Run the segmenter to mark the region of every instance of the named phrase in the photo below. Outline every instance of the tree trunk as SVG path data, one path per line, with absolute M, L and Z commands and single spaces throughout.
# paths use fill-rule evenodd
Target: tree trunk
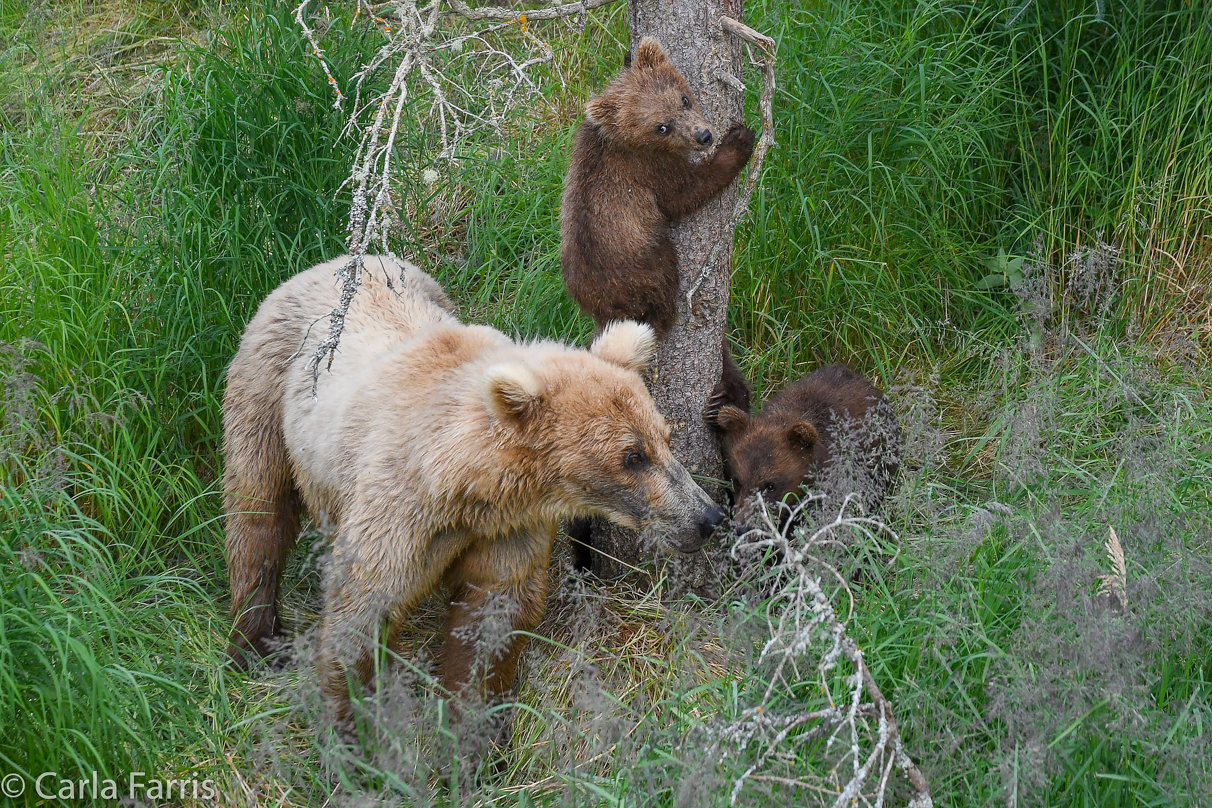
M 730 283 L 734 229 L 732 214 L 737 198 L 736 182 L 715 199 L 674 227 L 674 241 L 678 251 L 680 283 L 677 323 L 660 346 L 649 382 L 658 408 L 671 427 L 673 452 L 718 502 L 722 499 L 722 460 L 718 442 L 701 417 L 705 401 L 720 377 Z M 741 74 L 741 43 L 720 29 L 720 16 L 742 20 L 741 0 L 628 0 L 632 50 L 646 34 L 657 38 L 690 86 L 719 139 L 732 123 L 743 119 L 743 94 L 718 77 L 727 74 L 739 81 Z M 677 588 L 709 589 L 720 558 L 718 539 L 693 556 L 672 557 L 667 570 Z M 654 549 L 641 547 L 634 533 L 596 524 L 594 545 L 630 566 L 636 566 Z M 596 563 L 601 574 L 608 577 L 626 572 L 628 568 L 600 555 Z M 686 299 L 717 244 L 716 260 L 699 283 L 692 306 Z

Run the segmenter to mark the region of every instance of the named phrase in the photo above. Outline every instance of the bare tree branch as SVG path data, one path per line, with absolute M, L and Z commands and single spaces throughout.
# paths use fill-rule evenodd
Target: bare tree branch
M 397 219 L 395 181 L 402 118 L 407 109 L 416 108 L 426 96 L 431 102 L 424 119 L 436 123 L 440 145 L 437 158 L 456 162 L 461 144 L 471 135 L 487 128 L 502 137 L 506 121 L 524 99 L 543 97 L 529 70 L 554 59 L 552 47 L 529 29 L 532 22 L 578 17 L 617 0 L 591 0 L 519 10 L 492 6 L 471 8 L 462 0 L 399 0 L 375 5 L 365 0 L 355 0 L 355 18 L 365 13 L 387 39 L 378 51 L 351 79 L 353 99 L 344 134 L 359 133 L 359 142 L 348 181 L 352 196 L 346 243 L 349 259 L 335 272 L 342 288 L 338 304 L 330 314 L 329 332 L 319 343 L 309 361 L 315 388 L 322 366 L 329 367 L 337 352 L 349 307 L 362 282 L 365 257 L 372 248 L 394 259 L 388 237 Z M 338 109 L 347 98 L 333 76 L 306 15 L 311 0 L 303 0 L 296 9 L 296 19 L 335 94 Z M 388 88 L 363 101 L 367 79 L 394 63 Z M 493 39 L 512 30 L 520 33 L 528 53 L 521 58 Z M 467 30 L 466 23 L 489 23 L 484 27 Z M 463 26 L 449 21 L 453 18 L 463 20 Z
M 313 53 L 320 63 L 329 84 L 335 92 L 334 108 L 339 108 L 345 99 L 338 85 L 336 80 L 333 76 L 316 39 L 313 30 L 307 25 L 305 11 L 311 0 L 302 0 L 295 12 L 295 18 L 312 48 Z
M 795 506 L 762 504 L 762 526 L 737 537 L 730 554 L 739 562 L 767 559 L 772 555 L 777 559 L 772 576 L 774 592 L 767 619 L 768 638 L 758 660 L 771 665 L 759 703 L 743 710 L 737 717 L 707 731 L 721 760 L 756 749 L 752 763 L 732 781 L 731 803 L 735 805 L 746 782 L 759 778 L 790 783 L 786 777 L 763 772 L 764 768 L 813 738 L 826 736 L 826 750 L 841 749 L 830 761 L 835 785 L 797 775 L 795 785 L 835 794 L 834 808 L 858 804 L 884 806 L 892 768 L 900 770 L 914 791 L 911 808 L 930 808 L 933 804 L 927 780 L 903 748 L 892 707 L 876 683 L 856 642 L 848 635 L 820 581 L 823 573 L 837 581 L 842 592 L 851 597 L 847 580 L 817 555 L 824 546 L 841 543 L 841 531 L 856 531 L 870 538 L 896 538 L 889 526 L 855 511 L 856 498 L 846 496 L 835 518 L 811 530 L 792 527 L 804 513 L 825 505 L 825 496 L 811 493 Z M 799 700 L 788 696 L 809 673 L 800 667 L 815 657 L 815 678 L 829 701 L 829 708 L 779 715 L 779 703 Z M 834 694 L 832 672 L 841 660 L 849 662 L 854 674 L 844 677 L 845 692 Z M 848 763 L 850 771 L 842 783 L 841 769 Z M 877 719 L 873 733 L 867 719 Z M 792 732 L 811 724 L 807 731 Z
M 542 21 L 573 17 L 614 2 L 617 0 L 586 0 L 554 6 L 536 8 L 519 13 L 514 9 L 488 6 L 472 9 L 460 0 L 451 0 L 451 8 L 446 14 L 460 16 L 469 21 L 493 20 L 498 21 L 511 21 L 522 17 L 530 21 Z

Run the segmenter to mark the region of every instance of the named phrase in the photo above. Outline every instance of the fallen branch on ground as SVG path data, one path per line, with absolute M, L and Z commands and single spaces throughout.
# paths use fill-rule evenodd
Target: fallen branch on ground
M 707 730 L 720 761 L 757 750 L 752 763 L 732 780 L 731 803 L 735 806 L 747 781 L 762 778 L 835 794 L 834 808 L 860 804 L 883 807 L 892 769 L 900 770 L 913 790 L 910 808 L 930 808 L 933 804 L 927 780 L 902 745 L 892 706 L 876 683 L 856 642 L 848 634 L 820 580 L 827 575 L 838 582 L 842 591 L 853 601 L 846 578 L 818 556 L 823 547 L 840 544 L 843 530 L 875 540 L 896 535 L 884 523 L 855 511 L 857 499 L 847 495 L 835 518 L 811 530 L 793 527 L 800 516 L 827 503 L 823 494 L 809 494 L 795 507 L 762 504 L 762 525 L 738 537 L 731 550 L 732 559 L 741 563 L 777 559 L 769 577 L 775 589 L 766 615 L 769 638 L 761 650 L 760 662 L 772 665 L 766 676 L 768 683 L 757 704 L 743 709 L 737 717 Z M 841 741 L 843 752 L 829 759 L 833 780 L 812 781 L 800 775 L 789 779 L 762 770 L 812 739 L 825 737 L 827 754 Z M 793 686 L 803 681 L 802 667 L 816 654 L 815 677 L 830 706 L 818 709 L 780 714 L 781 705 L 795 701 Z M 854 671 L 843 679 L 847 689 L 835 699 L 830 683 L 833 671 L 844 658 Z M 868 722 L 875 718 L 874 734 Z M 848 777 L 841 773 L 848 762 Z

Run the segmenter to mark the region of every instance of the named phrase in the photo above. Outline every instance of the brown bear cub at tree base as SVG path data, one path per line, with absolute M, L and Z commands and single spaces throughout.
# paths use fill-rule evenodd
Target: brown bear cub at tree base
M 883 394 L 870 380 L 840 364 L 817 370 L 779 390 L 764 403 L 759 415 L 752 418 L 740 407 L 730 403 L 717 407 L 721 400 L 713 396 L 705 411 L 705 418 L 720 434 L 729 476 L 734 481 L 735 503 L 733 521 L 739 534 L 752 527 L 759 513 L 756 500 L 759 494 L 768 505 L 785 501 L 794 506 L 803 486 L 837 496 L 857 494 L 868 513 L 880 505 L 897 472 L 902 438 L 894 413 Z
M 341 292 L 333 277 L 344 257 L 297 274 L 268 296 L 246 329 L 227 375 L 224 415 L 226 542 L 234 621 L 229 654 L 241 669 L 273 648 L 269 638 L 279 631 L 276 600 L 284 562 L 295 541 L 300 507 L 337 527 L 325 580 L 317 659 L 320 682 L 342 725 L 348 726 L 350 683 L 368 684 L 378 629 L 387 620 L 389 636 L 404 615 L 442 584 L 452 597 L 440 679 L 451 692 L 496 696 L 511 687 L 525 636 L 509 636 L 503 653 L 479 661 L 471 633 L 490 599 L 504 596 L 517 605 L 511 624 L 521 632 L 535 628 L 544 611 L 548 561 L 558 525 L 564 519 L 592 514 L 652 534 L 684 552 L 698 549 L 725 516 L 670 453 L 668 430 L 639 375 L 651 359 L 655 340 L 650 326 L 624 321 L 603 329 L 587 351 L 544 340 L 520 345 L 492 328 L 459 323 L 440 285 L 407 263 L 391 288 L 388 260 L 368 256 L 362 287 L 349 309 L 339 355 L 314 383 L 309 361 Z
M 561 265 L 566 288 L 579 307 L 593 318 L 599 331 L 614 319 L 630 319 L 649 323 L 661 338 L 674 326 L 679 282 L 677 253 L 670 232 L 671 224 L 696 211 L 734 181 L 754 151 L 754 132 L 742 124 L 734 122 L 712 155 L 693 163 L 690 156 L 710 149 L 716 138 L 682 74 L 671 64 L 658 40 L 645 36 L 614 81 L 586 106 L 586 116 L 576 132 L 561 205 Z M 724 343 L 721 387 L 732 400 L 744 400 L 747 407 L 748 386 Z M 582 522 L 569 528 L 577 545 L 577 568 L 589 568 L 588 525 Z

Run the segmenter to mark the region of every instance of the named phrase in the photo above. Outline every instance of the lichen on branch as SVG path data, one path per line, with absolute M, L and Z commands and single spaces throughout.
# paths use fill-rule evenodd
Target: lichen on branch
M 880 542 L 898 540 L 888 525 L 861 512 L 856 496 L 845 496 L 832 519 L 800 527 L 801 518 L 833 503 L 831 498 L 810 491 L 795 505 L 760 503 L 760 525 L 738 536 L 730 549 L 733 562 L 759 570 L 762 581 L 770 593 L 764 643 L 758 656 L 766 685 L 754 704 L 742 708 L 735 716 L 706 727 L 714 754 L 720 761 L 741 756 L 752 762 L 732 779 L 731 804 L 736 806 L 747 782 L 769 782 L 823 793 L 834 792 L 834 808 L 853 805 L 885 806 L 892 770 L 899 770 L 912 788 L 911 808 L 928 808 L 933 805 L 928 782 L 903 746 L 891 705 L 868 668 L 863 651 L 847 631 L 847 620 L 841 620 L 821 580 L 834 580 L 839 591 L 852 600 L 848 580 L 822 557 L 822 550 L 856 534 Z M 797 772 L 780 773 L 769 770 L 776 761 L 798 758 L 793 754 L 817 738 L 825 738 L 826 775 Z M 798 683 L 814 678 L 829 706 L 816 709 L 787 708 L 804 702 L 795 695 Z M 851 669 L 838 686 L 837 667 L 845 662 Z

